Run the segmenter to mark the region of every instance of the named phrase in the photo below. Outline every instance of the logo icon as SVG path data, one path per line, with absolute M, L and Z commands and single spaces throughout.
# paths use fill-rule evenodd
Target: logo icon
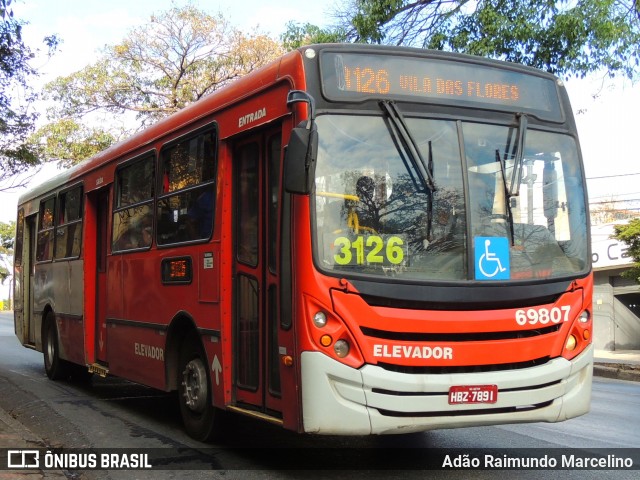
M 16 469 L 39 468 L 39 450 L 8 450 L 7 465 L 8 469 Z
M 475 237 L 475 280 L 505 280 L 510 278 L 509 242 L 506 237 Z

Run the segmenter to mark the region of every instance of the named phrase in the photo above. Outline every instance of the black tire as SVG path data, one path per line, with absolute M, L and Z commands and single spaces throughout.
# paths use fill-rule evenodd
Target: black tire
M 55 320 L 55 316 L 52 312 L 48 312 L 45 318 L 42 338 L 44 362 L 45 371 L 48 377 L 52 380 L 66 379 L 69 375 L 69 363 L 60 358 L 57 326 Z
M 208 442 L 220 437 L 221 433 L 223 412 L 212 406 L 212 392 L 206 356 L 197 335 L 192 332 L 185 337 L 180 350 L 178 376 L 178 402 L 185 430 L 191 437 L 199 441 Z

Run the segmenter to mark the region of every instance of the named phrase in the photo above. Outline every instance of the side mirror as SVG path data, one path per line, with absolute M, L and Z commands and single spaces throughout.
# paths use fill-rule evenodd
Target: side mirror
M 317 129 L 314 122 L 310 129 L 305 126 L 299 126 L 293 129 L 286 151 L 284 161 L 284 182 L 285 190 L 290 193 L 306 194 L 310 193 L 314 175 L 315 160 L 317 155 L 318 139 Z

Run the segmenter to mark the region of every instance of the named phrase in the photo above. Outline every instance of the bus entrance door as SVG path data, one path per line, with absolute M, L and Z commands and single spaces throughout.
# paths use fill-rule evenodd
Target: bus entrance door
M 32 345 L 36 345 L 36 316 L 34 312 L 34 296 L 35 268 L 37 220 L 35 215 L 26 219 L 27 242 L 28 246 L 27 265 L 28 270 L 25 275 L 27 280 L 24 290 L 25 299 L 24 313 L 24 317 L 27 327 L 27 335 L 24 336 L 23 342 Z
M 107 355 L 106 313 L 107 305 L 107 256 L 108 234 L 109 204 L 109 186 L 87 194 L 87 227 L 85 246 L 85 258 L 88 268 L 86 275 L 95 275 L 95 289 L 87 289 L 87 297 L 85 301 L 87 308 L 96 308 L 93 312 L 86 311 L 89 318 L 94 318 L 94 328 L 90 329 L 95 333 L 86 340 L 90 343 L 85 346 L 88 352 L 96 352 L 88 357 L 89 362 L 94 363 L 94 367 L 99 369 L 101 364 L 106 365 Z M 102 375 L 101 370 L 94 370 Z
M 239 407 L 262 412 L 278 418 L 281 412 L 278 337 L 277 305 L 279 282 L 277 267 L 278 237 L 278 202 L 280 187 L 281 132 L 272 130 L 245 139 L 234 146 L 234 168 L 234 320 L 233 325 L 234 391 L 235 403 Z

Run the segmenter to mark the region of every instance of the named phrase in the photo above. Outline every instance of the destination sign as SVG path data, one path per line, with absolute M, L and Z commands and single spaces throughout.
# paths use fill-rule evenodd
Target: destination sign
M 362 101 L 366 99 L 408 97 L 416 101 L 423 101 L 530 113 L 545 119 L 560 121 L 562 116 L 556 83 L 553 79 L 506 68 L 463 61 L 457 58 L 445 59 L 423 58 L 397 55 L 324 52 L 321 58 L 321 70 L 324 94 L 329 100 L 344 101 Z

